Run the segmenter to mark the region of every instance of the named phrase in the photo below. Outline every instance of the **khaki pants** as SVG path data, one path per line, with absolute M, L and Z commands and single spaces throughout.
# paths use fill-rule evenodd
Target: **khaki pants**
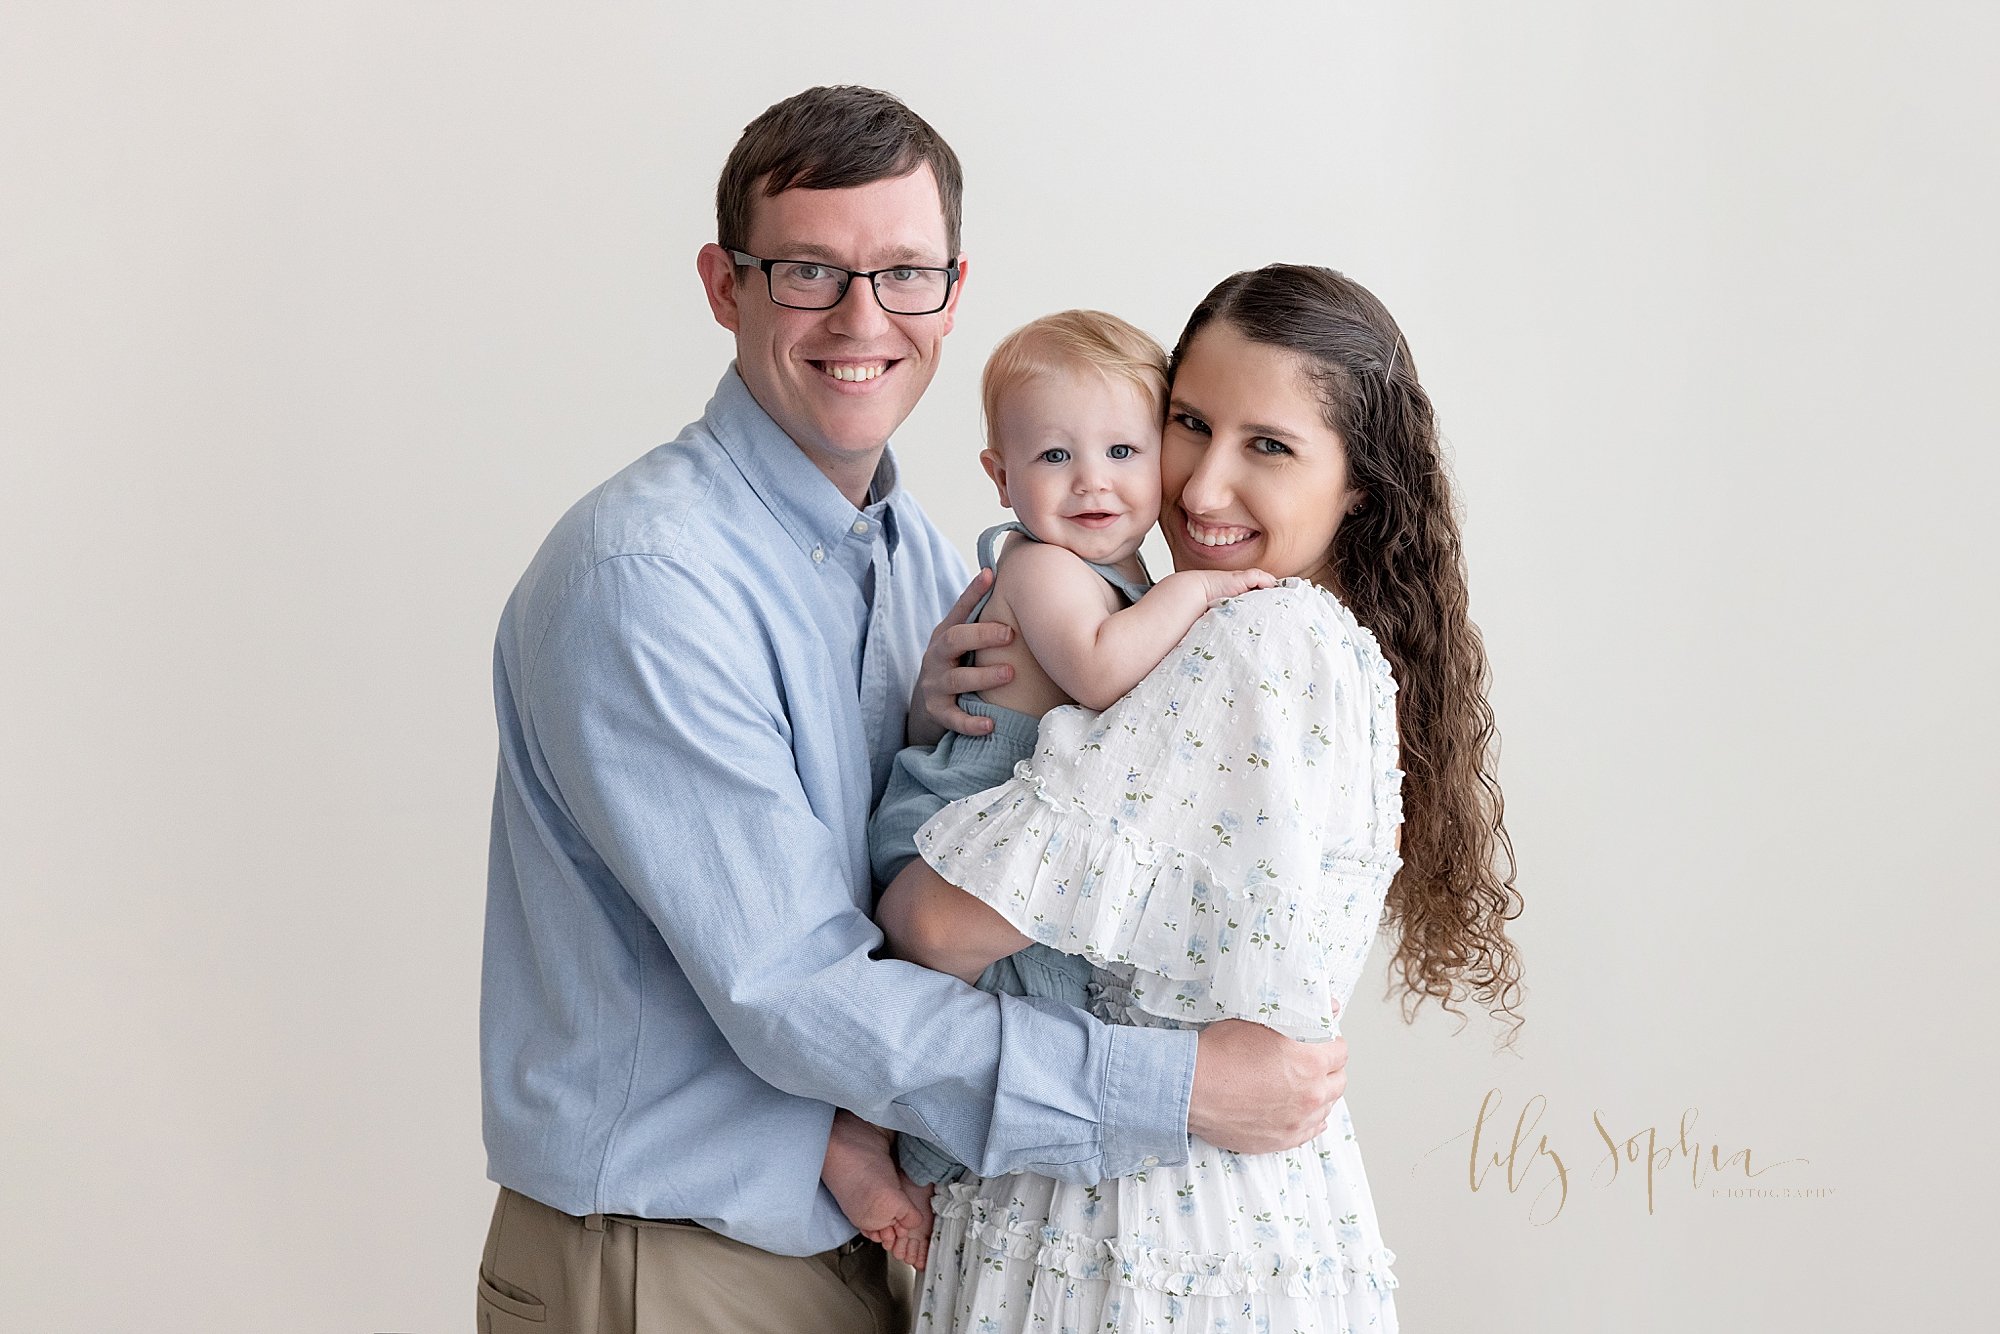
M 477 1334 L 906 1334 L 911 1327 L 913 1272 L 864 1239 L 811 1257 L 781 1257 L 691 1224 L 598 1215 L 581 1218 L 562 1213 L 507 1188 L 500 1189 L 478 1276 Z

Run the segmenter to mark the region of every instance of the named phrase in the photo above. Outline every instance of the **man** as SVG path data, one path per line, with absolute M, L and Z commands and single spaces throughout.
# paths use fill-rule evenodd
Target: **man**
M 964 286 L 958 161 L 934 130 L 886 93 L 820 87 L 777 104 L 744 130 L 718 185 L 718 244 L 703 246 L 697 264 L 715 319 L 735 335 L 736 357 L 702 418 L 585 497 L 557 524 L 509 601 L 498 634 L 495 686 L 500 738 L 481 1013 L 488 1174 L 501 1186 L 480 1275 L 481 1330 L 902 1330 L 881 1249 L 860 1243 L 821 1183 L 837 1107 L 935 1141 L 986 1175 L 1023 1170 L 1087 1182 L 1185 1158 L 1188 1132 L 1248 1152 L 1289 1147 L 1314 1135 L 1343 1089 L 1341 1045 L 1307 1049 L 1247 1023 L 1195 1032 L 1109 1027 L 1060 1004 L 983 994 L 940 974 L 876 957 L 864 824 L 903 737 L 913 684 L 946 721 L 953 692 L 999 685 L 1007 671 L 956 668 L 959 654 L 1004 642 L 1004 627 L 966 625 L 965 567 L 898 482 L 887 442 L 929 384 Z

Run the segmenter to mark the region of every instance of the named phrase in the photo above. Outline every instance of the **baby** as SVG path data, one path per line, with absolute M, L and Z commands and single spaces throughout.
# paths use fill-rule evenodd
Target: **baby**
M 1009 664 L 1015 674 L 1004 686 L 958 699 L 962 710 L 994 721 L 983 736 L 949 733 L 935 746 L 901 751 L 869 829 L 873 872 L 888 901 L 920 896 L 919 880 L 943 883 L 915 851 L 916 831 L 945 805 L 1008 781 L 1017 762 L 1032 756 L 1042 714 L 1063 705 L 1107 708 L 1151 672 L 1213 602 L 1274 583 L 1263 570 L 1178 572 L 1152 585 L 1138 551 L 1161 508 L 1160 443 L 1166 409 L 1167 357 L 1154 339 L 1112 315 L 1079 309 L 1037 319 L 1001 340 L 984 370 L 981 392 L 989 440 L 980 460 L 1017 521 L 990 528 L 979 540 L 980 566 L 995 569 L 993 586 L 970 619 L 1003 621 L 1017 631 L 1009 645 L 977 654 L 977 665 Z M 903 1135 L 892 1164 L 883 1132 L 841 1111 L 822 1178 L 855 1226 L 907 1262 L 922 1268 L 930 1232 L 929 1185 L 963 1175 L 966 1169 L 934 1144 Z M 990 966 L 968 965 L 958 974 L 988 990 L 1082 1003 L 1090 966 L 1079 957 L 1031 944 Z

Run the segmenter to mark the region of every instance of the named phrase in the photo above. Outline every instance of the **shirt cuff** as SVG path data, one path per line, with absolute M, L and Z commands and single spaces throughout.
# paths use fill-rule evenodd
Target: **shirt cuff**
M 1117 1177 L 1154 1167 L 1179 1165 L 1189 1158 L 1187 1121 L 1199 1034 L 1197 1030 L 1111 1026 L 1103 1098 L 1101 1173 L 1106 1177 Z

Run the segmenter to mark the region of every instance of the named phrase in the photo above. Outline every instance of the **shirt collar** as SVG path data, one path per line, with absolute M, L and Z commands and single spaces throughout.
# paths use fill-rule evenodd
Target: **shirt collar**
M 898 533 L 894 512 L 903 495 L 892 450 L 885 448 L 870 484 L 867 509 L 858 511 L 755 400 L 732 362 L 724 373 L 706 413 L 707 422 L 718 442 L 758 497 L 805 554 L 819 563 L 840 550 L 843 543 L 865 538 L 870 545 L 878 527 L 893 548 Z

